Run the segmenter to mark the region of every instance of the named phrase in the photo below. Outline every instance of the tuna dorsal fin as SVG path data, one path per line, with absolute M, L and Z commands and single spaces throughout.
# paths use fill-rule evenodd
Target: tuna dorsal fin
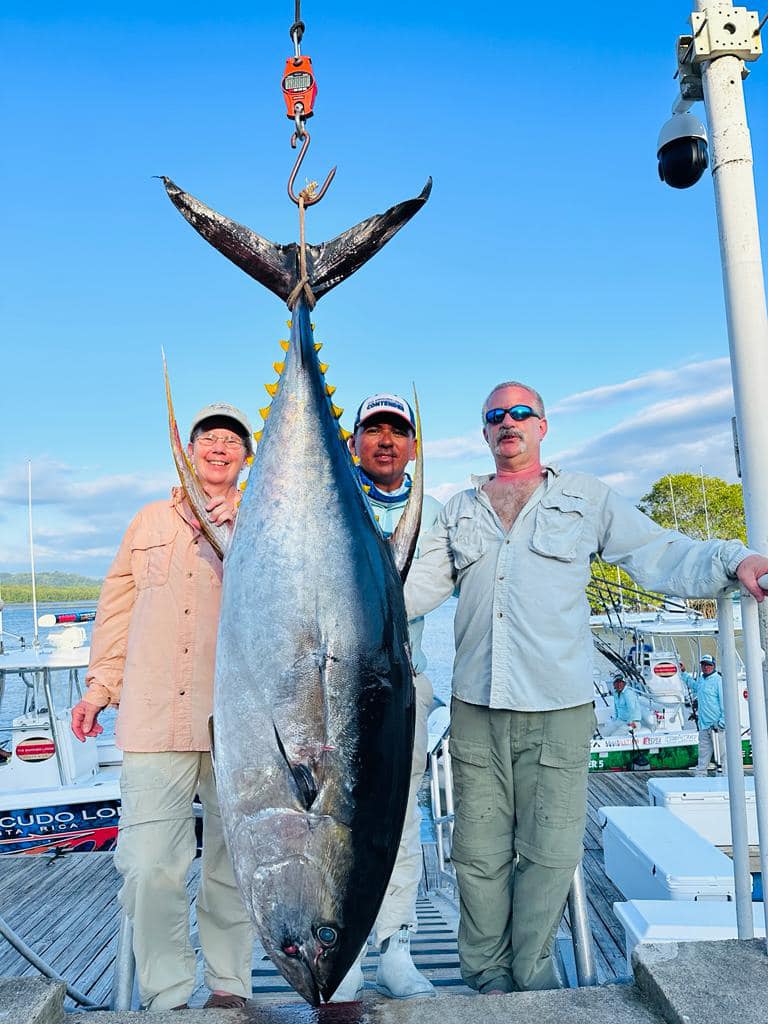
M 231 537 L 231 532 L 228 526 L 220 526 L 212 523 L 206 510 L 207 498 L 181 441 L 176 420 L 173 406 L 166 360 L 164 352 L 162 353 L 172 453 L 182 487 L 203 533 L 219 557 L 223 558 Z
M 273 723 L 274 732 L 279 752 L 283 758 L 295 782 L 299 798 L 305 809 L 309 810 L 317 797 L 318 789 L 314 776 L 309 766 L 301 762 L 293 765 L 289 760 L 283 743 L 277 728 Z
M 396 565 L 403 582 L 405 582 L 414 554 L 421 524 L 423 496 L 423 463 L 421 425 L 418 398 L 414 386 L 414 407 L 416 422 L 416 442 L 417 446 L 416 461 L 409 498 L 402 515 L 393 533 L 389 539 Z
M 298 281 L 298 246 L 294 243 L 284 245 L 271 242 L 245 226 L 223 216 L 180 188 L 169 178 L 161 176 L 169 198 L 186 219 L 208 242 L 245 272 L 284 300 L 288 300 Z M 330 241 L 307 247 L 307 269 L 314 298 L 319 298 L 357 270 L 383 247 L 425 204 L 430 194 L 432 183 L 430 178 L 419 196 L 400 203 L 361 222 Z

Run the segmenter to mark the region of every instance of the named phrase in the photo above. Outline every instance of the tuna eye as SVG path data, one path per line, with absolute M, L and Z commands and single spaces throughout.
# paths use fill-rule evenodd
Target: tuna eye
M 329 926 L 322 926 L 317 929 L 316 935 L 319 941 L 324 946 L 329 947 L 335 944 L 337 940 L 337 933 L 335 929 Z
M 298 955 L 299 951 L 298 947 L 294 944 L 288 944 L 283 947 L 283 951 L 286 955 L 290 957 L 294 957 Z

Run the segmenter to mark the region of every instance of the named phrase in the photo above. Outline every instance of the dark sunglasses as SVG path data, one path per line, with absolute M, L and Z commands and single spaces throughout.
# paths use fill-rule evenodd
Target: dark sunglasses
M 507 414 L 515 421 L 522 421 L 531 417 L 542 418 L 529 405 L 516 405 L 509 408 L 496 408 L 485 411 L 485 421 L 489 424 L 496 425 L 500 425 Z

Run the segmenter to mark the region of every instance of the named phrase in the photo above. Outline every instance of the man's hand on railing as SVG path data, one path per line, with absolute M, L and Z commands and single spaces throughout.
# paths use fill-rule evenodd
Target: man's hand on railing
M 737 577 L 740 582 L 759 603 L 764 600 L 768 586 L 768 558 L 758 555 L 749 555 L 737 566 Z

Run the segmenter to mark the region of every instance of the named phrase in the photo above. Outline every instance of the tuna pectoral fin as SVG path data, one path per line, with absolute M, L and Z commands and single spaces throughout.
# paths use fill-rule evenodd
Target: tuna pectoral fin
M 292 764 L 288 758 L 284 745 L 276 726 L 273 723 L 274 732 L 279 751 L 287 766 L 296 786 L 298 798 L 306 810 L 310 809 L 318 794 L 318 787 L 312 772 L 308 765 L 302 763 Z
M 163 352 L 163 361 L 171 446 L 175 465 L 186 496 L 203 533 L 219 557 L 223 558 L 232 533 L 227 525 L 219 526 L 210 521 L 206 508 L 209 499 L 205 494 L 181 441 L 173 407 L 166 361 Z
M 283 245 L 270 242 L 247 227 L 221 215 L 181 189 L 167 177 L 162 177 L 168 196 L 189 223 L 212 245 L 241 269 L 284 300 L 288 300 L 299 280 L 299 247 L 294 243 Z M 383 213 L 375 215 L 349 229 L 331 241 L 307 247 L 307 272 L 314 297 L 319 298 L 357 270 L 383 247 L 393 236 L 427 202 L 431 189 L 431 177 L 419 196 L 395 205 Z
M 416 463 L 407 505 L 392 535 L 389 539 L 396 565 L 403 582 L 405 582 L 415 551 L 421 524 L 423 497 L 423 464 L 421 424 L 418 399 L 414 387 L 414 406 L 416 418 L 416 442 L 417 446 Z

